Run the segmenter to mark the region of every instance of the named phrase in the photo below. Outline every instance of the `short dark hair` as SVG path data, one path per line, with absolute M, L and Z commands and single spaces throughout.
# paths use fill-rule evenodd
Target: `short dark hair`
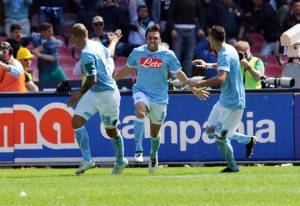
M 147 6 L 142 4 L 143 5 L 138 6 L 137 11 L 138 13 L 140 10 L 140 9 L 144 8 L 148 10 Z
M 147 28 L 145 35 L 146 38 L 148 36 L 146 35 L 150 32 L 157 32 L 161 33 L 160 28 L 161 27 L 157 24 L 155 24 Z
M 49 29 L 49 28 L 53 28 L 53 25 L 51 23 L 45 22 L 46 23 L 42 23 L 40 27 L 41 32 L 42 31 L 45 31 Z
M 21 30 L 21 26 L 18 24 L 11 24 L 10 29 L 10 31 L 11 33 L 17 30 Z
M 211 37 L 212 36 L 214 40 L 221 42 L 224 42 L 226 37 L 225 29 L 221 26 L 217 25 L 215 25 L 211 28 L 210 33 Z

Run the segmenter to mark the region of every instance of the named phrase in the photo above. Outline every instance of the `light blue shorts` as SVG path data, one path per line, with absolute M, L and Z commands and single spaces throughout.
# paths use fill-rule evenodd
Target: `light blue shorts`
M 214 106 L 208 118 L 207 125 L 210 128 L 214 128 L 215 130 L 215 134 L 220 137 L 223 136 L 221 132 L 227 131 L 226 136 L 230 138 L 231 137 L 233 132 L 235 132 L 239 125 L 240 121 L 241 121 L 244 109 L 240 109 L 232 110 L 221 106 L 218 101 Z
M 98 112 L 100 116 L 102 123 L 106 126 L 104 127 L 110 129 L 116 127 L 119 117 L 120 98 L 120 94 L 118 90 L 107 90 L 99 92 L 93 92 L 89 90 L 82 97 L 78 103 L 74 113 L 75 114 L 80 116 L 87 120 L 92 117 L 92 116 Z
M 167 108 L 167 104 L 161 104 L 150 101 L 148 97 L 142 92 L 137 92 L 133 94 L 134 104 L 137 104 L 138 102 L 142 102 L 146 104 L 148 111 L 148 113 L 147 114 L 152 123 L 155 124 L 159 125 L 163 124 L 164 120 L 166 116 Z

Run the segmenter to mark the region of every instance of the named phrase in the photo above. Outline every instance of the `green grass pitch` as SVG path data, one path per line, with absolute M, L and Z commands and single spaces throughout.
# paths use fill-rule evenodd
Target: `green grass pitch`
M 80 176 L 74 176 L 75 169 L 47 169 L 43 168 L 39 169 L 34 168 L 16 169 L 0 169 L 0 206 L 23 205 L 43 206 L 47 205 L 52 206 L 67 205 L 74 206 L 95 205 L 100 206 L 111 205 L 118 206 L 135 205 L 139 206 L 156 205 L 163 206 L 168 205 L 172 206 L 176 205 L 215 206 L 222 205 L 227 206 L 259 206 L 263 205 L 270 206 L 275 206 L 300 205 L 300 167 L 296 166 L 292 167 L 270 167 L 272 166 L 258 167 L 253 166 L 251 167 L 240 167 L 241 171 L 235 174 L 224 174 L 218 173 L 223 167 L 190 167 L 192 168 L 179 167 L 159 168 L 155 174 L 148 174 L 147 168 L 127 168 L 121 176 L 110 176 L 110 168 L 98 168 L 91 170 Z

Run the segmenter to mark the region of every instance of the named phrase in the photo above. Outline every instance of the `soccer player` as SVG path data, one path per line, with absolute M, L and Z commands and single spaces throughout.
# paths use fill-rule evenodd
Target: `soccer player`
M 115 81 L 112 77 L 112 75 L 107 66 L 107 62 L 111 55 L 110 50 L 114 50 L 114 47 L 121 37 L 114 34 L 109 50 L 99 42 L 88 40 L 88 32 L 84 25 L 77 23 L 72 28 L 72 38 L 76 45 L 81 51 L 80 58 L 83 70 L 83 74 L 87 77 L 80 91 L 72 95 L 68 102 L 68 107 L 78 103 L 72 119 L 72 123 L 77 141 L 79 145 L 83 158 L 83 160 L 78 169 L 75 173 L 78 175 L 95 166 L 95 162 L 92 160 L 89 143 L 89 137 L 85 125 L 86 121 L 90 118 L 97 112 L 99 112 L 102 122 L 104 123 L 107 135 L 112 139 L 112 143 L 116 156 L 116 160 L 111 174 L 120 174 L 129 162 L 124 157 L 124 152 L 123 139 L 116 126 L 119 118 L 120 95 Z
M 217 146 L 220 152 L 225 158 L 227 162 L 227 167 L 220 172 L 238 172 L 239 170 L 234 158 L 233 149 L 230 142 L 230 139 L 235 139 L 246 145 L 246 157 L 250 157 L 253 152 L 253 147 L 256 142 L 256 138 L 248 136 L 235 132 L 242 117 L 245 106 L 245 92 L 241 73 L 238 53 L 233 46 L 225 43 L 225 31 L 223 27 L 219 26 L 213 26 L 208 37 L 211 48 L 218 52 L 218 61 L 210 66 L 216 67 L 218 72 L 216 76 L 206 80 L 202 80 L 192 86 L 201 87 L 221 86 L 221 92 L 219 100 L 214 106 L 208 118 L 206 132 L 210 138 L 215 138 Z M 207 68 L 208 64 L 202 60 L 194 60 L 193 62 L 198 67 L 203 68 Z M 198 89 L 194 87 L 191 87 L 192 92 L 197 96 L 198 94 Z M 200 96 L 202 92 L 200 88 Z
M 150 160 L 148 168 L 149 172 L 153 174 L 158 166 L 158 151 L 160 143 L 159 132 L 160 128 L 164 121 L 166 114 L 168 99 L 168 83 L 167 74 L 169 70 L 172 73 L 182 82 L 187 85 L 189 85 L 190 81 L 182 71 L 182 68 L 173 51 L 161 46 L 160 47 L 161 39 L 160 30 L 159 26 L 155 24 L 147 29 L 145 36 L 147 44 L 141 46 L 134 49 L 128 57 L 127 64 L 119 73 L 114 76 L 114 80 L 118 80 L 130 73 L 134 68 L 137 73 L 136 83 L 133 87 L 133 96 L 136 113 L 136 119 L 134 125 L 136 148 L 136 156 L 143 154 L 142 140 L 144 131 L 144 119 L 147 114 L 151 122 L 150 123 L 151 145 Z M 197 93 L 199 97 L 204 99 L 208 97 L 208 92 L 201 88 L 200 88 Z

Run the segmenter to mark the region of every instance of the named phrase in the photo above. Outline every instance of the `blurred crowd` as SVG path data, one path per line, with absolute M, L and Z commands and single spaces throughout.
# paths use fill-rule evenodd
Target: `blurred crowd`
M 78 60 L 79 52 L 75 48 L 70 39 L 70 31 L 73 24 L 77 22 L 83 23 L 88 29 L 90 38 L 101 42 L 108 46 L 110 33 L 120 29 L 124 35 L 116 47 L 115 60 L 116 67 L 127 58 L 132 49 L 146 43 L 145 34 L 146 28 L 156 23 L 160 24 L 163 41 L 167 43 L 174 52 L 181 63 L 187 76 L 191 77 L 195 75 L 210 75 L 194 68 L 191 62 L 196 58 L 211 63 L 216 62 L 217 54 L 210 49 L 207 37 L 210 28 L 214 25 L 219 25 L 225 28 L 228 42 L 238 47 L 239 50 L 251 50 L 251 55 L 258 57 L 265 63 L 270 59 L 275 59 L 280 67 L 279 57 L 284 53 L 284 49 L 280 46 L 279 38 L 283 32 L 300 22 L 300 0 L 0 0 L 0 42 L 6 42 L 10 44 L 9 50 L 12 57 L 18 61 L 23 61 L 17 56 L 20 49 L 24 59 L 31 62 L 22 68 L 28 73 L 33 73 L 29 80 L 46 82 L 52 80 L 61 81 L 80 78 L 73 73 L 73 68 Z M 0 68 L 0 81 L 3 72 L 8 72 L 9 69 L 2 71 Z M 1 65 L 12 61 L 2 62 Z M 4 60 L 0 52 L 0 59 Z

